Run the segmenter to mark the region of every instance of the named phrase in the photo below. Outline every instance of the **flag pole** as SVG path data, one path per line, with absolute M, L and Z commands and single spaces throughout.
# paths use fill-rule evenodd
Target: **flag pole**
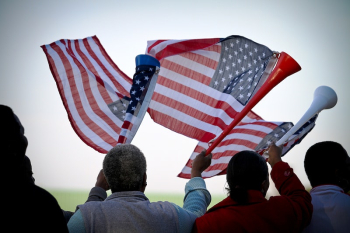
M 239 112 L 229 126 L 227 126 L 223 132 L 214 141 L 209 147 L 206 152 L 206 156 L 207 155 L 212 152 L 212 151 L 227 135 L 248 113 L 262 98 L 277 85 L 287 77 L 301 70 L 300 66 L 291 56 L 284 52 L 280 52 L 278 60 L 276 66 L 265 82 L 243 109 L 241 112 Z

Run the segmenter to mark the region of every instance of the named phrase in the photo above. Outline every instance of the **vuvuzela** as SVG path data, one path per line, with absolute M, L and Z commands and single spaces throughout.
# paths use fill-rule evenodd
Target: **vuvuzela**
M 314 94 L 314 98 L 312 103 L 309 108 L 302 117 L 297 123 L 297 124 L 292 127 L 280 140 L 276 142 L 276 146 L 279 146 L 285 143 L 289 138 L 291 136 L 310 119 L 316 114 L 320 112 L 324 109 L 328 109 L 332 108 L 336 105 L 337 101 L 337 96 L 334 90 L 331 88 L 327 86 L 320 86 L 315 90 Z
M 287 77 L 301 70 L 300 65 L 290 56 L 286 52 L 281 52 L 277 63 L 274 69 L 267 80 L 265 82 L 243 109 L 243 110 L 236 115 L 234 119 L 229 126 L 226 127 L 224 131 L 220 134 L 218 138 L 215 139 L 206 151 L 206 155 L 208 155 L 227 135 L 248 113 L 264 96 L 278 84 Z

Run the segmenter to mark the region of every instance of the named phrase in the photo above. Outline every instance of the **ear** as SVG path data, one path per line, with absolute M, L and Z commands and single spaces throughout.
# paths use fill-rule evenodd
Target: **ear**
M 269 176 L 267 176 L 267 178 L 262 182 L 261 187 L 261 193 L 262 191 L 264 198 L 266 195 L 267 191 L 269 188 L 269 184 L 270 184 L 269 180 Z
M 145 191 L 147 184 L 147 175 L 145 171 L 143 178 L 142 187 L 141 185 L 141 190 L 139 191 L 144 192 Z
M 350 188 L 350 170 L 346 169 L 348 168 L 344 168 L 342 169 L 338 169 L 335 171 L 336 183 L 337 185 L 343 189 L 345 193 L 349 192 Z

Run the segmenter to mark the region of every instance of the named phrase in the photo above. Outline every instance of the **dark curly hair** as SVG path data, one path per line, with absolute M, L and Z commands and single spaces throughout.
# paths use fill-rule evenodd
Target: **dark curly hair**
M 337 177 L 336 171 L 345 173 L 341 176 L 346 177 L 348 183 L 350 182 L 349 175 L 347 160 L 349 160 L 349 157 L 345 149 L 339 143 L 331 141 L 324 141 L 315 144 L 308 149 L 306 153 L 304 161 L 304 165 L 305 171 L 312 186 L 313 187 L 324 184 L 334 184 L 342 186 L 339 182 L 339 177 Z
M 268 168 L 265 159 L 257 153 L 253 151 L 241 151 L 233 156 L 229 162 L 227 169 L 227 173 L 226 177 L 227 181 L 229 187 L 227 189 L 232 200 L 236 201 L 240 204 L 245 204 L 248 200 L 248 190 L 261 190 L 261 186 L 264 180 L 266 180 L 268 173 Z

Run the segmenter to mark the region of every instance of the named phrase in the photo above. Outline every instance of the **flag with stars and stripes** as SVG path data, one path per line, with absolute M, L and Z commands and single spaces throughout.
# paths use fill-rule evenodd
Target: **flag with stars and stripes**
M 208 149 L 208 143 L 219 136 L 245 106 L 267 79 L 278 61 L 279 53 L 272 51 L 267 47 L 241 36 L 231 36 L 224 39 L 219 38 L 186 40 L 163 40 L 149 41 L 145 53 L 155 57 L 160 61 L 161 66 L 156 87 L 148 111 L 154 121 L 174 131 L 199 141 L 186 165 L 178 176 L 184 178 L 190 178 L 192 160 L 204 149 Z M 218 145 L 212 152 L 213 156 L 210 167 L 201 174 L 203 178 L 224 174 L 228 163 L 232 156 L 241 150 L 254 150 L 262 153 L 272 141 L 276 142 L 292 127 L 293 123 L 283 122 L 273 122 L 265 121 L 251 110 L 242 120 Z M 285 144 L 284 154 L 298 141 L 292 140 Z
M 136 57 L 136 72 L 132 80 L 127 76 L 118 68 L 105 51 L 97 37 L 94 36 L 83 39 L 73 40 L 60 40 L 47 45 L 43 45 L 42 48 L 47 57 L 50 68 L 71 124 L 76 133 L 87 145 L 102 153 L 106 153 L 118 143 L 130 143 L 134 136 L 139 126 L 148 107 L 156 81 L 159 68 L 159 62 L 153 57 L 146 55 L 140 55 Z
M 224 39 L 160 40 L 148 42 L 146 54 L 136 59 L 136 71 L 133 80 L 123 73 L 107 54 L 97 37 L 95 36 L 77 40 L 60 40 L 42 47 L 47 57 L 50 68 L 71 124 L 78 136 L 88 145 L 101 153 L 105 153 L 118 143 L 130 143 L 140 124 L 146 109 L 155 122 L 183 135 L 199 141 L 186 165 L 179 176 L 185 178 L 190 178 L 191 162 L 214 139 L 226 128 L 249 101 L 266 80 L 276 64 L 279 54 L 262 45 L 240 36 L 232 36 Z M 262 153 L 272 141 L 277 141 L 292 127 L 293 123 L 265 121 L 251 110 L 213 151 L 213 158 L 210 167 L 202 173 L 203 178 L 224 174 L 229 160 L 236 153 L 243 150 L 255 150 Z M 313 121 L 309 126 L 293 135 L 285 145 L 284 154 L 297 143 L 315 126 Z

